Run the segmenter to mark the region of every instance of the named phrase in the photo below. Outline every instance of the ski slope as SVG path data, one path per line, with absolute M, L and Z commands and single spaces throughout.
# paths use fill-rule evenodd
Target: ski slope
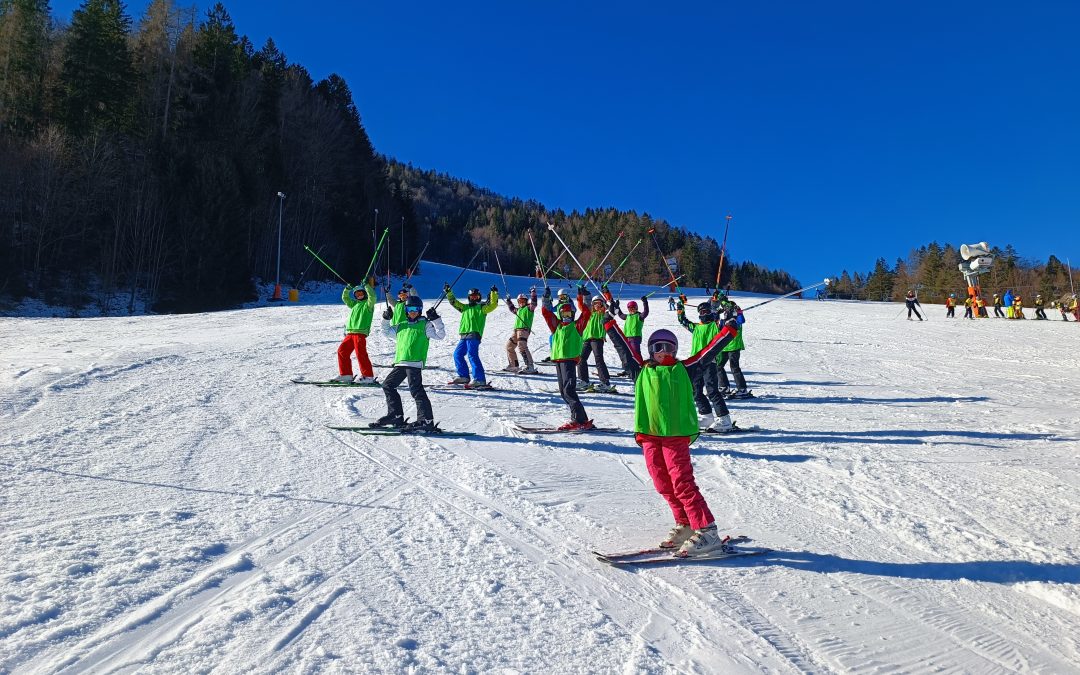
M 512 315 L 503 308 L 490 315 L 482 352 L 495 393 L 430 392 L 436 416 L 444 428 L 479 433 L 474 438 L 374 438 L 327 430 L 325 424 L 361 424 L 385 411 L 381 390 L 296 387 L 288 379 L 334 376 L 335 352 L 346 315 L 338 287 L 303 295 L 302 303 L 196 315 L 82 319 L 1 318 L 0 341 L 0 672 L 335 672 L 784 673 L 807 672 L 1080 672 L 1080 386 L 1075 377 L 1080 326 L 1059 321 L 945 320 L 943 307 L 929 307 L 929 322 L 905 322 L 897 305 L 782 300 L 747 312 L 745 370 L 758 399 L 730 403 L 735 421 L 767 431 L 698 441 L 693 448 L 698 481 L 722 529 L 750 536 L 774 554 L 725 562 L 626 571 L 599 564 L 588 552 L 654 544 L 671 523 L 630 435 L 531 437 L 510 431 L 510 421 L 557 423 L 567 418 L 552 376 L 520 378 L 500 374 Z M 596 395 L 582 398 L 590 415 L 603 425 L 630 428 L 632 399 Z M 454 338 L 433 345 L 428 384 L 449 379 Z M 666 326 L 690 342 L 658 293 L 645 332 Z M 418 288 L 432 299 L 454 270 L 426 263 Z M 369 345 L 374 362 L 388 363 L 393 345 L 377 333 Z M 469 272 L 457 288 L 489 287 L 496 276 Z M 545 328 L 531 341 L 538 357 L 547 353 Z M 440 309 L 454 335 L 457 315 L 445 302 Z M 514 295 L 532 282 L 510 280 Z

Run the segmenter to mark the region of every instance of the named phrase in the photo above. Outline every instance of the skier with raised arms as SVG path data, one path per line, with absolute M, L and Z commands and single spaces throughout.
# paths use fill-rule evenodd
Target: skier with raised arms
M 718 365 L 715 361 L 704 363 L 692 373 L 692 387 L 693 399 L 700 417 L 701 426 L 711 432 L 722 433 L 738 431 L 738 427 L 731 421 L 730 414 L 719 388 L 719 378 Z M 697 306 L 699 324 L 686 319 L 684 305 L 680 302 L 677 312 L 679 323 L 692 333 L 691 352 L 698 353 L 721 331 L 710 302 L 706 300 Z
M 531 334 L 537 302 L 536 288 L 532 288 L 529 298 L 523 292 L 517 296 L 517 304 L 506 297 L 507 308 L 516 316 L 511 336 L 506 345 L 508 365 L 503 371 L 525 374 L 534 374 L 538 372 L 535 366 L 532 353 L 528 345 L 528 340 Z M 521 369 L 516 352 L 520 352 L 525 368 Z
M 709 341 L 686 360 L 677 360 L 678 339 L 670 330 L 662 329 L 652 332 L 647 343 L 648 358 L 643 360 L 635 354 L 613 318 L 609 316 L 605 328 L 615 349 L 623 353 L 629 362 L 635 384 L 634 429 L 636 442 L 642 449 L 654 486 L 667 502 L 676 522 L 666 537 L 659 543 L 660 548 L 676 550 L 675 557 L 691 558 L 723 550 L 725 542 L 718 532 L 715 519 L 695 482 L 689 447 L 699 436 L 698 418 L 694 411 L 695 381 L 700 379 L 702 370 L 715 366 L 716 358 L 735 336 L 734 321 L 713 333 Z
M 632 300 L 626 303 L 626 314 L 622 311 L 619 301 L 612 298 L 611 294 L 605 286 L 604 294 L 613 313 L 624 321 L 622 328 L 623 332 L 629 343 L 632 351 L 640 358 L 641 354 L 640 348 L 643 332 L 643 322 L 648 317 L 650 310 L 647 295 L 640 298 L 644 310 L 639 310 L 638 302 Z M 624 372 L 619 375 L 627 376 L 628 363 L 623 359 L 622 366 Z
M 456 299 L 449 283 L 443 285 L 446 297 L 450 304 L 461 313 L 458 332 L 460 339 L 453 354 L 457 375 L 450 384 L 468 385 L 472 388 L 483 389 L 490 389 L 479 354 L 479 349 L 486 323 L 486 316 L 498 307 L 498 296 L 497 287 L 493 285 L 490 290 L 488 303 L 481 304 L 482 296 L 479 288 L 471 288 L 468 292 L 466 305 Z M 470 384 L 470 368 L 473 376 Z
M 426 319 L 423 315 L 423 302 L 418 296 L 409 296 L 405 303 L 405 321 L 399 324 L 393 324 L 393 309 L 387 308 L 383 313 L 383 333 L 395 337 L 396 347 L 393 368 L 383 382 L 382 387 L 387 403 L 387 414 L 368 425 L 372 427 L 391 427 L 414 433 L 437 433 L 430 402 L 422 381 L 422 369 L 426 361 L 430 339 L 444 339 L 445 333 L 442 321 L 434 308 L 427 309 Z M 396 389 L 406 379 L 417 409 L 417 420 L 409 424 L 405 421 L 401 398 Z
M 337 350 L 339 375 L 331 380 L 346 383 L 354 381 L 351 360 L 351 355 L 355 351 L 360 373 L 355 382 L 362 384 L 373 384 L 375 380 L 372 366 L 367 351 L 366 344 L 374 313 L 375 301 L 374 280 L 372 277 L 365 286 L 348 286 L 344 288 L 341 296 L 344 304 L 351 310 L 345 326 L 345 335 Z
M 582 332 L 583 346 L 580 360 L 577 365 L 578 377 L 584 390 L 605 393 L 615 391 L 610 382 L 610 377 L 604 357 L 604 347 L 605 339 L 603 324 L 603 317 L 607 310 L 607 305 L 602 295 L 592 296 L 590 319 Z M 593 354 L 598 372 L 599 385 L 591 385 L 589 378 L 589 372 L 588 359 Z M 584 287 L 579 287 L 579 298 L 583 297 Z
M 575 318 L 574 306 L 563 292 L 559 294 L 560 302 L 552 310 L 550 288 L 545 288 L 541 310 L 546 323 L 552 333 L 551 350 L 551 361 L 555 364 L 560 393 L 570 410 L 571 420 L 558 428 L 562 431 L 590 430 L 594 428 L 593 422 L 588 419 L 586 412 L 577 394 L 577 382 L 575 369 L 583 348 L 582 334 L 591 319 L 591 312 L 585 304 L 583 291 L 579 290 L 578 303 L 582 316 Z

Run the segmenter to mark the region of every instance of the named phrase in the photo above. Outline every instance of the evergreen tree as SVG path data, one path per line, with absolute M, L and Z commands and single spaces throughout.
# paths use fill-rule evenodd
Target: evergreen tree
M 74 12 L 64 48 L 62 71 L 60 77 L 58 100 L 61 119 L 69 132 L 78 137 L 102 131 L 116 132 L 128 130 L 131 126 L 134 74 L 127 41 L 131 22 L 119 0 L 87 0 Z
M 0 0 L 0 133 L 10 133 L 25 137 L 32 135 L 40 123 L 43 113 L 47 51 L 49 46 L 48 29 L 49 25 L 48 0 Z

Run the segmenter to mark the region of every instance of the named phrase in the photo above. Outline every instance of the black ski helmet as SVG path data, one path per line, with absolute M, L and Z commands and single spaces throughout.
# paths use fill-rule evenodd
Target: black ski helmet
M 470 303 L 474 302 L 473 298 L 476 297 L 475 302 L 480 302 L 482 298 L 482 295 L 479 288 L 470 288 L 467 295 L 467 298 Z
M 713 316 L 713 311 L 712 306 L 710 302 L 706 301 L 698 304 L 697 309 L 700 318 L 705 318 Z
M 423 312 L 423 300 L 418 296 L 412 295 L 407 298 L 405 305 L 406 312 L 415 311 L 422 314 Z

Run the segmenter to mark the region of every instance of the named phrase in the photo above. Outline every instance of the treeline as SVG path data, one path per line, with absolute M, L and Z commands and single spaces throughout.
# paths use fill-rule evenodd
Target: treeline
M 664 256 L 677 260 L 677 275 L 685 275 L 680 285 L 691 287 L 715 286 L 721 248 L 713 237 L 704 237 L 634 211 L 621 211 L 614 208 L 567 212 L 549 209 L 537 202 L 505 197 L 461 179 L 387 159 L 387 170 L 392 185 L 399 194 L 406 194 L 413 205 L 423 238 L 431 243 L 426 259 L 458 265 L 465 265 L 480 245 L 486 247 L 481 259 L 493 271 L 500 262 L 505 272 L 524 275 L 532 274 L 536 265 L 528 236 L 531 231 L 542 262 L 550 266 L 563 251 L 557 240 L 547 232 L 545 223 L 551 222 L 582 263 L 591 268 L 598 264 L 622 231 L 624 236 L 608 259 L 613 269 L 630 256 L 616 280 L 660 285 L 670 278 L 664 261 L 648 233 L 652 228 Z M 770 270 L 750 262 L 732 263 L 730 247 L 725 256 L 721 287 L 767 293 L 787 293 L 800 287 L 798 281 L 782 270 Z M 570 264 L 569 276 L 575 279 L 581 274 L 565 255 L 555 269 L 565 274 L 564 265 Z
M 963 261 L 958 248 L 934 242 L 911 251 L 906 258 L 898 258 L 892 267 L 882 258 L 878 259 L 873 270 L 865 274 L 843 272 L 829 288 L 829 295 L 834 298 L 879 301 L 901 300 L 909 290 L 914 290 L 924 302 L 942 303 L 950 293 L 961 299 L 967 295 L 967 287 L 963 276 L 958 267 Z M 988 300 L 991 293 L 1003 293 L 1007 288 L 1027 297 L 1040 294 L 1049 301 L 1062 298 L 1073 293 L 1068 267 L 1052 254 L 1045 263 L 1021 258 L 1011 244 L 1003 248 L 993 247 L 991 252 L 995 259 L 989 272 L 980 276 L 980 285 Z
M 302 66 L 291 64 L 270 39 L 259 49 L 237 31 L 224 7 L 217 3 L 201 19 L 169 0 L 154 0 L 135 26 L 119 0 L 86 0 L 65 27 L 50 16 L 47 0 L 0 0 L 0 293 L 11 298 L 34 296 L 63 305 L 110 304 L 120 295 L 130 308 L 140 296 L 160 311 L 188 311 L 232 306 L 253 296 L 252 277 L 275 277 L 279 207 L 283 209 L 282 281 L 294 280 L 310 261 L 303 244 L 322 250 L 349 278 L 358 278 L 371 254 L 375 208 L 381 223 L 392 224 L 403 242 L 416 241 L 412 207 L 388 185 L 382 159 L 375 155 L 346 82 L 334 74 L 316 83 Z

